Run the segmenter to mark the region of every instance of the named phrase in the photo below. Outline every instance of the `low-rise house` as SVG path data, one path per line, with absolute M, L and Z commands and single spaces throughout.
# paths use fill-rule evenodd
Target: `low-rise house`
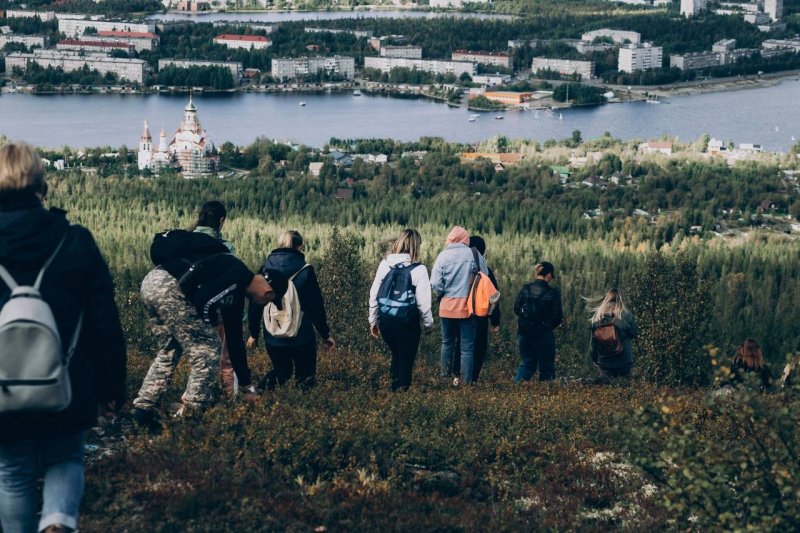
M 313 162 L 309 163 L 309 173 L 315 177 L 319 177 L 322 169 L 324 165 L 324 162 Z
M 652 141 L 638 145 L 638 149 L 646 154 L 660 153 L 666 155 L 672 155 L 673 151 L 671 141 Z
M 473 162 L 481 158 L 487 159 L 495 164 L 499 163 L 505 166 L 508 166 L 518 164 L 522 159 L 522 155 L 517 153 L 499 153 L 477 152 L 465 152 L 460 155 L 461 164 Z

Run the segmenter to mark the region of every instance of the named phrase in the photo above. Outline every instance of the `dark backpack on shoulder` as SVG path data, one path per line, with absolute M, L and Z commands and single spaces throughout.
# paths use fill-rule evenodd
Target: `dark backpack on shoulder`
M 413 263 L 407 266 L 403 265 L 393 266 L 382 281 L 378 293 L 377 300 L 380 320 L 408 323 L 418 319 L 419 315 L 415 293 L 415 288 L 412 282 L 411 272 L 420 263 Z
M 605 356 L 614 356 L 622 354 L 624 348 L 622 339 L 617 328 L 612 321 L 604 321 L 592 328 L 592 338 L 599 354 Z

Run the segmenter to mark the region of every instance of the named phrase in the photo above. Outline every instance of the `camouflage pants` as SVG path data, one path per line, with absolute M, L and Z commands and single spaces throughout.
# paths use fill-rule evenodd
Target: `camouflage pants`
M 162 269 L 154 269 L 144 278 L 141 288 L 141 297 L 147 311 L 151 325 L 161 347 L 155 358 L 133 403 L 135 407 L 150 409 L 155 408 L 162 393 L 168 388 L 173 372 L 184 352 L 191 366 L 185 391 L 181 397 L 184 404 L 199 407 L 207 405 L 213 398 L 216 385 L 216 372 L 219 359 L 220 340 L 213 327 L 201 320 L 193 306 L 186 300 L 175 278 Z

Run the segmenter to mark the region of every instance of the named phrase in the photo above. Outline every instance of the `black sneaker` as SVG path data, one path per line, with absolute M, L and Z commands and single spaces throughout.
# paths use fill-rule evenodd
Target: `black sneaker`
M 150 409 L 134 408 L 131 413 L 135 423 L 139 428 L 146 429 L 149 433 L 154 434 L 161 433 L 162 428 L 155 411 Z

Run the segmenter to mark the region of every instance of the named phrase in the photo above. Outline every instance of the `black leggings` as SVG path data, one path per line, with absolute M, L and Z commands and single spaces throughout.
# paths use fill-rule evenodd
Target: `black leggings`
M 417 355 L 421 334 L 421 328 L 418 320 L 408 324 L 397 324 L 386 321 L 380 322 L 380 331 L 382 337 L 392 352 L 392 358 L 390 370 L 392 385 L 392 390 L 407 390 L 410 386 L 412 380 L 413 366 Z
M 268 354 L 274 367 L 262 380 L 262 387 L 271 390 L 288 382 L 294 372 L 297 386 L 306 389 L 314 387 L 316 383 L 316 340 L 297 346 L 273 346 L 267 345 Z

